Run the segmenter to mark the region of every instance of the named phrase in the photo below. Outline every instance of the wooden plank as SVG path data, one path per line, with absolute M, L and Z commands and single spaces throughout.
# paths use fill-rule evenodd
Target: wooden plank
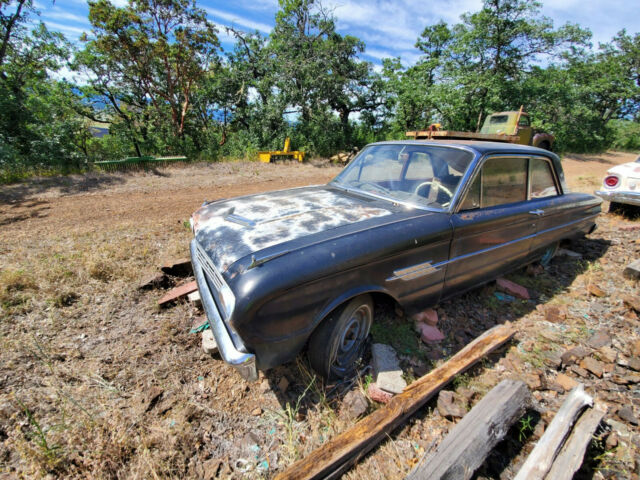
M 486 141 L 493 141 L 511 143 L 516 143 L 520 140 L 519 136 L 515 135 L 487 134 L 472 132 L 453 131 L 443 130 L 431 131 L 428 130 L 424 131 L 412 131 L 406 132 L 406 136 L 418 139 L 464 139 Z
M 549 471 L 555 458 L 572 426 L 575 420 L 584 408 L 593 404 L 593 399 L 584 392 L 584 385 L 580 384 L 570 391 L 561 407 L 516 476 L 513 480 L 542 480 Z
M 163 305 L 169 302 L 175 301 L 179 298 L 187 295 L 192 292 L 197 290 L 197 285 L 196 281 L 192 281 L 188 283 L 177 287 L 176 287 L 163 296 L 158 302 L 159 305 Z
M 280 479 L 317 479 L 337 476 L 355 463 L 422 406 L 457 375 L 465 371 L 483 357 L 511 339 L 515 332 L 509 324 L 497 326 L 489 330 L 462 349 L 448 361 L 411 384 L 400 394 L 392 398 L 390 402 L 372 413 L 341 434 L 332 439 L 302 459 L 290 466 L 275 478 Z
M 594 433 L 606 413 L 606 409 L 596 405 L 595 407 L 587 410 L 578 420 L 569 438 L 555 460 L 550 471 L 545 478 L 545 480 L 563 480 L 568 478 L 572 478 L 582 465 L 585 452 L 592 439 Z
M 408 480 L 470 479 L 477 468 L 481 466 L 492 449 L 506 434 L 511 426 L 523 416 L 531 401 L 531 395 L 526 385 L 522 381 L 504 380 L 486 395 L 453 429 L 444 439 L 433 454 L 424 456 L 418 464 L 406 478 Z

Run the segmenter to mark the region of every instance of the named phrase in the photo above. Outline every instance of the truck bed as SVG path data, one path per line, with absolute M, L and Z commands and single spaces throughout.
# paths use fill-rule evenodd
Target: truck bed
M 446 130 L 431 131 L 429 130 L 424 130 L 422 131 L 410 131 L 406 132 L 406 137 L 412 137 L 415 139 L 459 139 L 485 141 L 492 141 L 510 143 L 519 143 L 519 135 L 487 134 L 472 132 L 452 131 Z

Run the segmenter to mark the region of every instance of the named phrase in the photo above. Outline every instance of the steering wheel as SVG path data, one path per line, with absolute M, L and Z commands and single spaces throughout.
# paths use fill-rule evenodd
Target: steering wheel
M 414 190 L 414 194 L 419 195 L 419 192 L 423 187 L 435 185 L 437 189 L 437 194 L 441 191 L 448 195 L 450 201 L 453 197 L 453 193 L 446 187 L 442 184 L 438 182 L 430 181 L 426 181 L 419 184 Z

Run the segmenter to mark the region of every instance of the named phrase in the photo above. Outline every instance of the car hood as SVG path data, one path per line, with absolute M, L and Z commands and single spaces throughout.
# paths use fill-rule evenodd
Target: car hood
M 194 213 L 191 219 L 196 240 L 204 249 L 221 272 L 225 272 L 234 262 L 243 257 L 274 245 L 368 219 L 390 215 L 392 211 L 370 201 L 326 186 L 298 188 L 247 196 L 206 204 Z

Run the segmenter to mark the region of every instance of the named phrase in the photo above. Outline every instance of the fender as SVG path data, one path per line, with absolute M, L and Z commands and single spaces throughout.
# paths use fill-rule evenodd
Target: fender
M 533 138 L 532 143 L 533 146 L 538 147 L 545 142 L 549 144 L 549 148 L 550 150 L 553 146 L 555 139 L 556 138 L 552 135 L 547 133 L 536 133 Z

